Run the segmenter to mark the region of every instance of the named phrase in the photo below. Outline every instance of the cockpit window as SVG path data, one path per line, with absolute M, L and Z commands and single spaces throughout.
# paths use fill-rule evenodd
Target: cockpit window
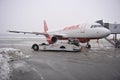
M 91 28 L 103 27 L 102 26 L 102 25 L 92 25 Z

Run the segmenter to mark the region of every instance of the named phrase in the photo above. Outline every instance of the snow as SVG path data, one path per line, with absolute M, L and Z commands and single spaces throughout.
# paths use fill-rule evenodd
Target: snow
M 9 48 L 0 48 L 0 53 L 8 55 L 10 60 L 13 60 L 25 58 L 29 58 L 30 56 L 23 54 L 19 49 Z
M 6 55 L 2 54 L 0 54 L 0 80 L 8 80 L 9 78 L 9 74 L 10 70 L 8 61 L 9 59 L 10 58 Z
M 10 74 L 11 69 L 10 71 L 10 66 L 9 62 L 12 61 L 21 59 L 25 58 L 29 58 L 31 56 L 23 54 L 19 49 L 9 48 L 0 48 L 0 80 L 9 80 Z

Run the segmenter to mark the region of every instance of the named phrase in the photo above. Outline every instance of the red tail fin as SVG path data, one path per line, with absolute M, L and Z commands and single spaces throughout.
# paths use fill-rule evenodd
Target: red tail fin
M 44 19 L 44 32 L 47 33 L 48 29 L 46 21 Z

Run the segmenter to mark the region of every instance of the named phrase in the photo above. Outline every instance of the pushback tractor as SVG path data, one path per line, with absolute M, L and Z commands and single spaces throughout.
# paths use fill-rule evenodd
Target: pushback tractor
M 72 52 L 76 51 L 80 51 L 81 49 L 81 45 L 80 45 L 78 40 L 68 40 L 68 42 L 59 42 L 52 44 L 44 44 L 46 43 L 38 44 L 33 44 L 32 47 L 33 50 L 36 51 L 40 50 L 45 51 L 72 51 L 70 52 L 74 51 Z

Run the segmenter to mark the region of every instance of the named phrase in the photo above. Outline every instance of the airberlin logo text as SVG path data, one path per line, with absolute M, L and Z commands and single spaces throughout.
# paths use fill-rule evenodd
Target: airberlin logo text
M 72 26 L 66 27 L 62 30 L 69 30 L 74 29 L 79 27 L 81 25 L 74 25 Z

